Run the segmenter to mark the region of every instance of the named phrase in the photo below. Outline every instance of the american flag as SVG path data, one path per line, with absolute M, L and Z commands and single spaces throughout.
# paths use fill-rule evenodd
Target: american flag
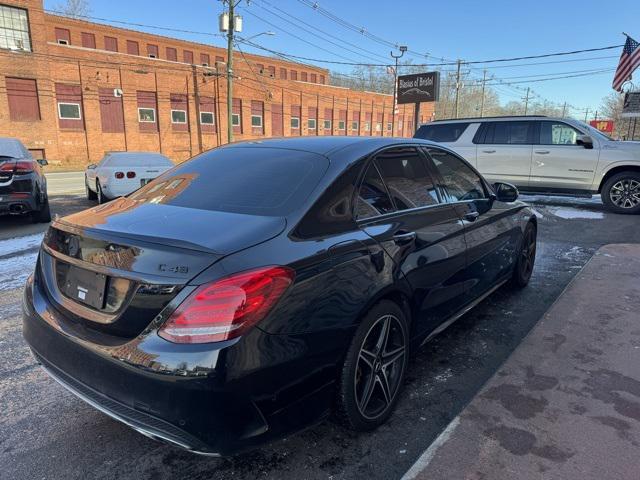
M 617 69 L 614 76 L 613 85 L 612 85 L 614 89 L 620 92 L 622 91 L 622 86 L 626 81 L 630 80 L 633 72 L 640 64 L 640 43 L 628 36 L 624 46 Z

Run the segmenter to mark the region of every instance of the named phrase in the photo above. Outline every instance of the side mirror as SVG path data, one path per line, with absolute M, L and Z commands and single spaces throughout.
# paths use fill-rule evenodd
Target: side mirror
M 592 149 L 593 147 L 593 139 L 588 135 L 578 135 L 576 140 L 576 144 L 578 145 L 582 145 L 585 149 Z
M 48 165 L 48 161 L 45 159 L 37 159 L 36 161 L 43 167 Z
M 507 183 L 498 182 L 494 184 L 494 188 L 496 192 L 496 199 L 501 202 L 512 202 L 516 201 L 519 195 L 519 191 L 514 185 Z
M 89 169 L 91 169 L 91 170 L 96 168 L 98 166 L 95 164 L 90 164 L 86 167 Z

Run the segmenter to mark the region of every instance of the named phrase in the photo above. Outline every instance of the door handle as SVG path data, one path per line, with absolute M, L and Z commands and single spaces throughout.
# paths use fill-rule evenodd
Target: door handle
M 398 231 L 393 236 L 394 242 L 398 245 L 404 245 L 408 244 L 412 242 L 416 239 L 416 232 Z
M 490 153 L 494 153 L 497 151 L 495 150 L 482 150 L 483 153 L 492 154 Z
M 468 221 L 472 222 L 476 221 L 479 216 L 480 216 L 479 212 L 475 211 L 471 211 L 473 212 L 468 212 L 465 214 L 464 215 L 464 219 Z
M 548 150 L 535 150 L 534 152 L 537 154 L 546 155 L 544 154 L 548 154 L 551 152 Z

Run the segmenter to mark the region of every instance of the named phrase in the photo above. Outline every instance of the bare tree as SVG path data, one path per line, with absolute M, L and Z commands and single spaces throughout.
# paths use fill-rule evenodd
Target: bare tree
M 602 118 L 606 119 L 610 119 L 614 121 L 614 127 L 613 138 L 625 138 L 628 133 L 631 121 L 630 119 L 621 117 L 625 95 L 613 92 L 603 98 L 600 108 L 602 114 Z
M 74 18 L 85 18 L 90 15 L 91 11 L 88 0 L 66 0 L 66 3 L 55 5 L 55 10 L 60 12 L 67 16 Z

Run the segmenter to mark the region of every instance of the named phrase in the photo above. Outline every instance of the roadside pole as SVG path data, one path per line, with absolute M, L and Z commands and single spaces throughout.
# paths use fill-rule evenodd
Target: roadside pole
M 455 105 L 454 118 L 458 119 L 459 105 L 459 99 L 460 83 L 461 69 L 461 65 L 462 61 L 458 58 L 457 63 L 456 79 L 455 92 Z
M 485 69 L 483 72 L 482 89 L 482 93 L 480 111 L 480 116 L 482 119 L 484 111 L 485 96 L 485 92 L 486 76 L 487 72 Z
M 234 32 L 236 25 L 234 10 L 236 4 L 236 0 L 228 0 L 229 7 L 228 12 L 227 38 L 228 42 L 227 49 L 227 119 L 228 143 L 233 142 L 233 131 L 232 112 L 233 108 L 232 104 L 233 98 L 233 52 Z
M 390 52 L 391 57 L 395 59 L 394 82 L 393 102 L 392 115 L 392 136 L 395 136 L 395 123 L 397 103 L 397 95 L 398 73 L 398 61 L 404 54 L 407 50 L 407 46 L 399 46 L 400 55 L 394 55 L 393 51 Z
M 524 110 L 524 114 L 526 117 L 528 110 L 528 106 L 530 95 L 530 87 L 527 87 L 526 95 L 523 100 L 525 101 Z
M 414 133 L 416 132 L 419 127 L 420 104 L 420 103 L 421 102 L 416 102 L 414 105 Z

